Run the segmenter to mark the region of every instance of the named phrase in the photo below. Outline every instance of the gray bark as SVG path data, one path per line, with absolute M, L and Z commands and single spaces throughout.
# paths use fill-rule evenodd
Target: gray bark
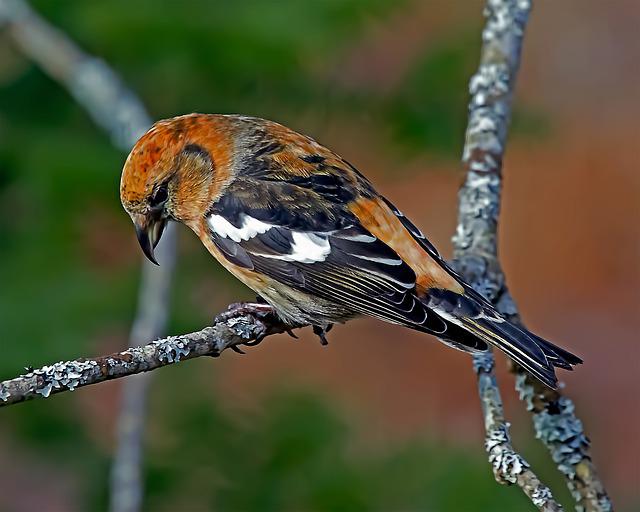
M 250 314 L 246 314 L 216 322 L 211 326 L 196 332 L 176 336 L 172 336 L 108 355 L 94 358 L 83 358 L 70 361 L 63 361 L 34 370 L 24 375 L 0 383 L 0 407 L 36 398 L 45 398 L 64 391 L 69 391 L 108 380 L 146 372 L 185 360 L 203 356 L 219 356 L 225 349 L 260 339 L 265 336 L 277 333 L 286 332 L 287 328 L 279 324 L 266 322 Z
M 552 390 L 543 386 L 520 368 L 515 368 L 516 376 L 516 388 L 531 414 L 536 437 L 542 441 L 549 451 L 559 471 L 563 476 L 576 504 L 576 511 L 581 512 L 613 512 L 613 505 L 600 478 L 591 454 L 589 438 L 585 434 L 582 422 L 576 415 L 575 406 L 571 400 L 563 395 L 559 390 Z

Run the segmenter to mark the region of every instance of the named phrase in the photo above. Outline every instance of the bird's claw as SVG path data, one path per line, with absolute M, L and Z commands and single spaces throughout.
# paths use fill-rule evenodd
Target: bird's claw
M 320 339 L 321 345 L 326 346 L 328 345 L 328 341 L 326 337 L 326 333 L 330 331 L 333 326 L 334 325 L 330 324 L 325 327 L 322 327 L 317 325 L 313 325 L 312 327 L 314 334 L 316 334 Z
M 299 337 L 293 332 L 291 328 L 286 328 L 285 331 L 289 336 L 295 339 L 299 339 Z
M 266 336 L 267 335 L 263 332 L 257 336 L 255 340 L 249 341 L 243 343 L 244 346 L 253 347 L 258 345 L 263 341 Z M 266 327 L 264 330 L 266 331 Z

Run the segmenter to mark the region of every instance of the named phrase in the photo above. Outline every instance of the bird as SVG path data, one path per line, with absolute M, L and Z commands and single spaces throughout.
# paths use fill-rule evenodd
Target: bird
M 363 315 L 432 335 L 449 346 L 470 353 L 485 352 L 494 346 L 551 389 L 557 387 L 556 367 L 571 370 L 583 360 L 509 320 L 449 266 L 431 242 L 398 208 L 376 191 L 372 183 L 348 161 L 311 138 L 273 121 L 241 115 L 195 113 L 158 121 L 136 142 L 124 164 L 120 186 L 121 203 L 133 222 L 142 251 L 155 264 L 154 250 L 169 220 L 187 225 L 199 238 L 205 247 L 229 272 L 257 293 L 263 303 L 283 324 L 294 327 L 310 325 L 325 343 L 325 333 L 334 325 Z

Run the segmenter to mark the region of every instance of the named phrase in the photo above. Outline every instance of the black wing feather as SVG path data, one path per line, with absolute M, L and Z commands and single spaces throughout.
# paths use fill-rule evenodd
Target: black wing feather
M 291 178 L 287 181 L 261 180 L 262 188 L 236 181 L 212 207 L 208 213 L 222 216 L 239 229 L 247 216 L 272 225 L 265 233 L 256 234 L 248 240 L 234 241 L 211 232 L 212 239 L 224 256 L 234 263 L 267 275 L 298 290 L 341 304 L 357 313 L 370 315 L 387 321 L 430 332 L 427 324 L 437 327 L 434 332 L 441 332 L 443 322 L 428 312 L 426 307 L 415 295 L 416 274 L 392 249 L 361 226 L 356 218 L 338 198 L 350 192 L 339 193 L 338 188 L 348 188 L 343 180 L 312 176 Z M 308 263 L 281 259 L 292 253 L 295 232 L 311 233 L 328 241 L 331 249 L 325 260 Z M 329 195 L 333 201 L 325 201 Z
M 243 247 L 232 240 L 219 236 L 214 233 L 211 233 L 211 238 L 216 246 L 229 261 L 239 266 L 251 270 L 255 269 L 253 262 Z

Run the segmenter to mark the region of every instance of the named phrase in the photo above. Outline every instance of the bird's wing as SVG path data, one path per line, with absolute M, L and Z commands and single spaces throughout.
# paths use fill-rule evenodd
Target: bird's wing
M 223 255 L 232 263 L 267 276 L 285 285 L 343 306 L 348 310 L 409 326 L 428 326 L 431 319 L 425 307 L 415 296 L 416 277 L 414 272 L 395 252 L 365 229 L 353 218 L 348 221 L 316 218 L 312 228 L 304 228 L 302 219 L 295 212 L 288 211 L 281 205 L 257 209 L 223 198 L 212 209 L 207 219 L 211 239 Z M 311 207 L 307 205 L 300 215 L 306 215 Z
M 280 152 L 277 145 L 271 144 L 248 164 L 207 212 L 207 226 L 212 242 L 231 263 L 265 275 L 293 288 L 341 305 L 351 311 L 433 333 L 443 332 L 447 326 L 439 316 L 430 312 L 416 294 L 416 272 L 390 246 L 365 227 L 350 206 L 362 199 L 377 196 L 371 185 L 345 162 L 326 150 L 326 154 L 304 153 L 293 157 L 291 151 Z

